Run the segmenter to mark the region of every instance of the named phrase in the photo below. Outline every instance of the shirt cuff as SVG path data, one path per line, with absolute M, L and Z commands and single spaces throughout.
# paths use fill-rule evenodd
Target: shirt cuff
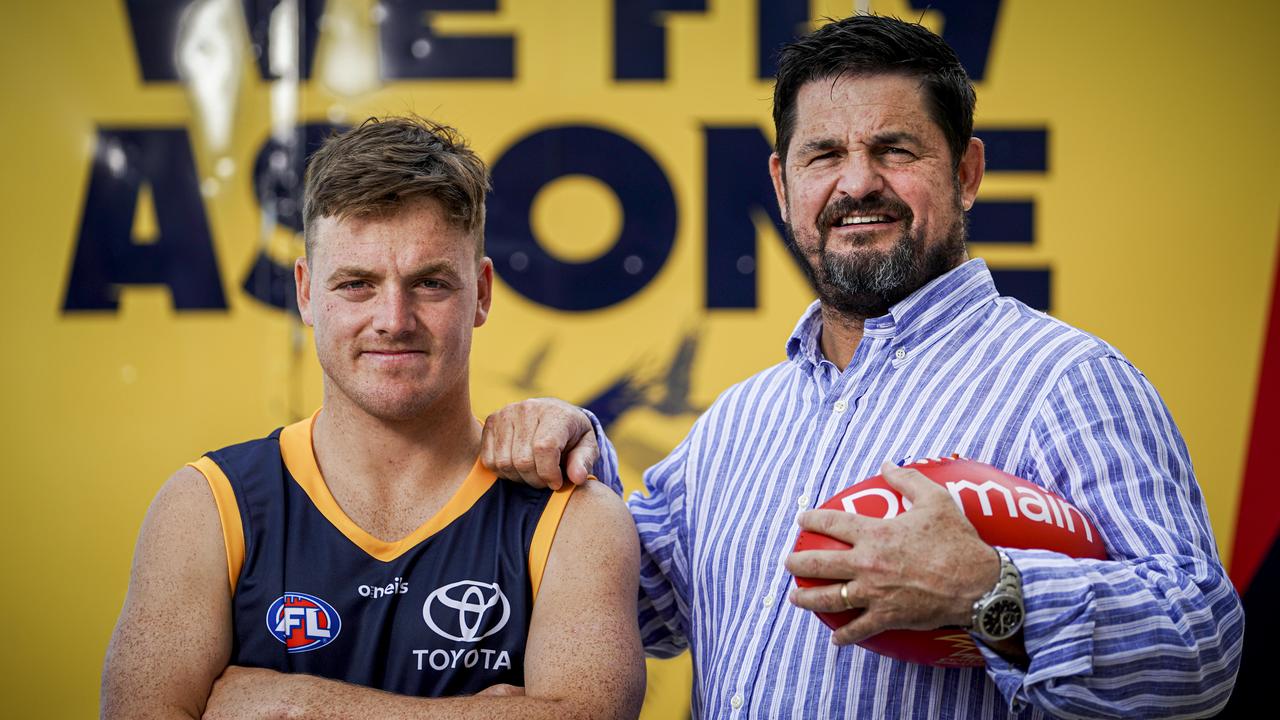
M 1026 668 L 1015 665 L 980 642 L 976 642 L 986 661 L 988 674 L 1015 711 L 1030 700 L 1027 690 L 1030 686 L 1050 683 L 1058 678 L 1091 676 L 1094 650 L 1095 598 L 1090 581 L 1074 558 L 1050 551 L 1002 548 L 1021 574 L 1025 616 L 1023 629 L 1024 643 L 1030 662 Z

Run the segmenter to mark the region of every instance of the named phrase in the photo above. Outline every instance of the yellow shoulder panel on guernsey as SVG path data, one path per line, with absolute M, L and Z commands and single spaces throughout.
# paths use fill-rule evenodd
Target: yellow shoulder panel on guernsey
M 529 551 L 529 567 L 533 598 L 536 603 L 541 581 L 557 529 L 571 495 L 576 486 L 571 483 L 565 483 L 561 488 L 553 493 L 542 513 L 534 532 Z
M 245 555 L 245 543 L 241 515 L 230 481 L 220 467 L 210 457 L 204 456 L 188 465 L 201 473 L 208 483 L 213 494 L 221 524 L 228 567 L 230 590 L 234 594 Z
M 315 419 L 322 410 L 317 410 L 310 418 L 285 427 L 280 434 L 281 452 L 286 468 L 323 516 L 352 542 L 371 556 L 383 562 L 392 561 L 445 527 L 468 511 L 496 481 L 496 476 L 481 465 L 478 459 L 463 483 L 446 504 L 432 517 L 410 534 L 396 541 L 385 541 L 370 534 L 351 520 L 335 500 L 322 476 L 315 457 L 312 441 L 312 432 Z

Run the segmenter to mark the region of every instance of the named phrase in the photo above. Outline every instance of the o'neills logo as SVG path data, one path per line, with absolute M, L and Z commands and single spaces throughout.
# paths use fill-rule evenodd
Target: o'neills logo
M 384 585 L 360 585 L 356 590 L 357 594 L 365 598 L 377 599 L 383 597 L 407 593 L 409 589 L 409 584 L 404 581 L 402 577 L 396 576 L 393 581 Z
M 1010 486 L 993 480 L 979 482 L 964 479 L 942 483 L 962 512 L 966 512 L 965 495 L 975 497 L 981 514 L 988 517 L 1006 516 L 1013 519 L 1021 517 L 1055 526 L 1077 534 L 1083 532 L 1088 542 L 1093 542 L 1093 531 L 1090 524 L 1078 509 L 1053 495 L 1040 491 L 1030 484 Z M 867 516 L 867 512 L 858 512 L 857 503 L 862 498 L 875 497 L 884 502 L 886 509 L 881 517 L 885 520 L 911 508 L 910 501 L 888 488 L 874 487 L 854 492 L 840 499 L 845 512 Z

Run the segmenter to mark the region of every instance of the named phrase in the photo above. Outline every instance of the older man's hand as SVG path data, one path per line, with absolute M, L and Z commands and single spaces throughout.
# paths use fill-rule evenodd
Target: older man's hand
M 522 481 L 533 487 L 559 489 L 566 480 L 579 486 L 593 478 L 592 470 L 600 454 L 591 422 L 582 409 L 555 398 L 538 398 L 508 405 L 488 417 L 484 425 L 480 458 L 483 465 L 502 477 Z
M 913 504 L 910 509 L 891 519 L 870 518 L 836 510 L 813 510 L 798 514 L 799 527 L 835 538 L 852 546 L 847 551 L 819 550 L 791 553 L 785 567 L 796 576 L 837 580 L 831 585 L 793 590 L 790 599 L 794 605 L 811 611 L 834 612 L 861 608 L 861 615 L 832 634 L 834 643 L 845 646 L 890 629 L 933 629 L 945 626 L 968 626 L 974 602 L 996 585 L 999 575 L 998 553 L 980 537 L 946 491 L 916 470 L 885 463 L 881 471 L 887 482 Z M 841 594 L 842 585 L 846 587 L 847 604 Z

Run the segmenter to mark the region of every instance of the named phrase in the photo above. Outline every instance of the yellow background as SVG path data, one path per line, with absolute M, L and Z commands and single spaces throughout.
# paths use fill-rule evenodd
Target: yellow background
M 4 591 L 0 696 L 6 716 L 83 717 L 95 712 L 102 655 L 125 592 L 133 542 L 149 500 L 173 469 L 206 450 L 259 435 L 312 409 L 319 401 L 318 371 L 293 320 L 240 292 L 239 283 L 260 241 L 250 173 L 254 156 L 269 131 L 268 86 L 246 65 L 229 153 L 235 170 L 205 202 L 230 311 L 174 313 L 166 288 L 129 288 L 117 313 L 63 314 L 60 310 L 83 206 L 97 125 L 189 127 L 201 177 L 212 176 L 215 156 L 203 148 L 189 97 L 180 83 L 141 83 L 123 2 L 60 2 L 6 3 L 0 57 L 1 156 L 8 299 L 3 306 Z M 1280 3 L 1196 2 L 1044 2 L 1005 0 L 984 81 L 979 85 L 978 125 L 1050 128 L 1050 172 L 989 174 L 981 197 L 1035 197 L 1038 241 L 1032 247 L 973 246 L 994 267 L 1053 267 L 1053 314 L 1111 341 L 1147 373 L 1167 401 L 1190 446 L 1224 558 L 1229 559 L 1244 452 L 1248 438 L 1280 216 L 1280 43 Z M 709 13 L 669 15 L 667 81 L 620 85 L 611 79 L 611 2 L 504 0 L 496 15 L 441 15 L 438 31 L 512 33 L 518 37 L 515 81 L 394 81 L 357 98 L 337 98 L 316 79 L 302 86 L 300 121 L 414 111 L 461 127 L 488 162 L 537 128 L 570 123 L 595 123 L 622 133 L 650 152 L 668 176 L 679 206 L 677 243 L 664 269 L 646 289 L 618 306 L 579 314 L 559 314 L 524 299 L 499 282 L 492 320 L 476 336 L 472 378 L 477 415 L 529 394 L 513 380 L 548 342 L 537 390 L 583 402 L 631 366 L 656 375 L 688 330 L 703 332 L 693 375 L 693 401 L 704 406 L 729 384 L 782 358 L 785 337 L 811 296 L 771 228 L 761 228 L 759 309 L 709 312 L 703 308 L 703 124 L 753 124 L 769 130 L 770 83 L 755 80 L 755 3 L 711 0 Z M 597 183 L 566 180 L 548 187 L 533 211 L 544 244 L 564 257 L 588 257 L 608 246 L 619 221 L 617 201 Z M 674 446 L 693 420 L 640 409 L 625 416 L 612 430 L 632 488 L 646 465 Z M 688 681 L 679 659 L 651 679 L 649 712 L 654 718 L 684 711 Z M 814 1 L 813 17 L 847 15 L 850 3 Z M 876 11 L 916 18 L 905 2 L 872 2 Z M 940 30 L 943 16 L 930 11 L 923 21 Z M 328 51 L 322 38 L 316 76 Z

